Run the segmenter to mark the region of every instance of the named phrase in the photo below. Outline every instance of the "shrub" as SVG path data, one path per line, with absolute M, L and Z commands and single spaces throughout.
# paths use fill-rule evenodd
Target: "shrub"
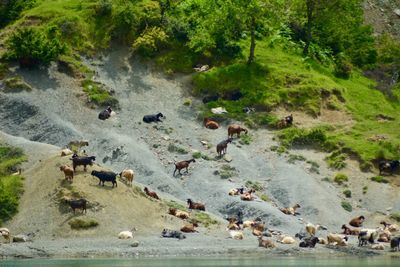
M 187 154 L 189 153 L 185 148 L 177 146 L 174 144 L 170 143 L 167 148 L 170 153 L 175 152 L 181 154 Z
M 368 189 L 367 185 L 366 187 L 365 185 L 362 189 L 362 193 L 365 194 L 367 193 Z
M 341 54 L 338 54 L 335 63 L 335 74 L 338 78 L 339 77 L 346 79 L 350 78 L 352 72 L 353 66 L 349 60 Z
M 71 227 L 71 229 L 79 230 L 82 229 L 87 229 L 95 227 L 97 227 L 99 224 L 96 220 L 92 219 L 80 219 L 76 218 L 68 222 L 68 223 Z
M 19 76 L 14 76 L 16 77 L 11 77 L 4 80 L 4 84 L 5 86 L 4 91 L 7 92 L 14 92 L 23 90 L 30 91 L 32 90 L 32 87 L 27 83 Z
M 270 200 L 270 198 L 265 194 L 261 194 L 260 197 L 260 199 L 266 202 L 269 202 Z
M 96 15 L 101 17 L 105 17 L 111 15 L 112 11 L 112 2 L 109 0 L 99 0 L 96 5 L 95 7 Z
M 286 147 L 290 147 L 294 145 L 311 145 L 315 146 L 317 145 L 321 146 L 326 149 L 330 150 L 334 148 L 335 144 L 330 141 L 326 133 L 331 127 L 317 127 L 309 129 L 304 129 L 291 127 L 281 131 L 278 135 L 282 145 Z
M 348 176 L 344 174 L 340 173 L 339 173 L 335 175 L 334 180 L 336 183 L 340 185 L 343 184 L 343 183 L 348 181 Z
M 301 155 L 290 154 L 289 156 L 288 163 L 294 164 L 292 163 L 295 163 L 297 161 L 304 161 L 307 159 L 303 156 Z
M 202 157 L 202 153 L 198 151 L 197 151 L 193 153 L 192 152 L 192 157 L 196 159 L 198 159 Z
M 389 181 L 385 178 L 382 176 L 378 176 L 380 175 L 372 177 L 371 176 L 371 180 L 379 183 L 389 183 Z
M 167 35 L 161 28 L 157 27 L 154 27 L 147 29 L 134 41 L 133 46 L 133 50 L 141 55 L 146 56 L 152 56 L 161 48 L 167 43 L 168 36 Z
M 60 42 L 58 37 L 59 35 L 56 28 L 49 29 L 49 33 L 47 34 L 38 29 L 30 28 L 24 28 L 16 30 L 7 41 L 8 51 L 6 55 L 6 59 L 19 60 L 21 67 L 33 67 L 39 64 L 47 65 L 53 60 L 55 60 L 59 55 L 64 53 L 66 49 L 66 46 Z
M 327 162 L 329 167 L 339 170 L 345 168 L 347 164 L 346 163 L 345 161 L 347 157 L 345 156 L 347 155 L 343 154 L 338 150 L 333 152 L 330 155 L 325 158 L 325 159 Z
M 232 177 L 236 174 L 236 170 L 235 168 L 230 166 L 231 165 L 224 164 L 218 172 L 218 173 L 222 179 L 226 179 Z
M 347 189 L 346 188 L 343 192 L 343 194 L 344 194 L 346 198 L 351 198 L 352 194 L 351 190 Z
M 97 105 L 105 107 L 106 106 L 118 107 L 119 102 L 116 98 L 112 97 L 108 91 L 104 89 L 102 84 L 87 79 L 82 81 L 83 91 L 87 94 L 90 101 L 96 104 Z
M 251 135 L 247 134 L 243 134 L 245 135 L 241 135 L 240 138 L 239 143 L 243 145 L 250 145 L 250 144 L 253 140 Z
M 209 227 L 211 225 L 218 224 L 218 221 L 215 220 L 211 218 L 209 214 L 202 212 L 194 212 L 194 216 L 188 220 L 192 223 L 195 222 L 200 223 L 204 225 L 205 227 Z
M 346 201 L 342 201 L 341 204 L 341 205 L 343 208 L 344 209 L 349 212 L 353 211 L 352 210 L 352 207 L 350 203 Z
M 396 220 L 398 222 L 400 222 L 400 212 L 396 212 L 398 213 L 392 213 L 390 216 L 390 218 Z
M 175 208 L 183 211 L 187 211 L 188 210 L 187 207 L 186 207 L 183 205 L 173 200 L 169 200 L 171 201 L 166 201 L 165 204 L 170 208 Z
M 264 189 L 263 185 L 260 182 L 256 181 L 246 181 L 245 186 L 248 188 L 253 189 L 257 191 L 260 191 Z
M 183 104 L 183 105 L 188 106 L 190 106 L 192 103 L 191 99 L 185 99 L 184 103 Z

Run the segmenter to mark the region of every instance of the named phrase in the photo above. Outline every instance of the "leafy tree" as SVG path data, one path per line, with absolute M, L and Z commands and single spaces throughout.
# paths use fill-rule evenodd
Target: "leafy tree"
M 23 67 L 31 67 L 39 64 L 43 64 L 45 65 L 56 59 L 59 55 L 65 52 L 66 46 L 58 40 L 59 33 L 56 28 L 52 27 L 45 33 L 39 29 L 27 28 L 20 29 L 13 33 L 7 41 L 8 51 L 7 58 L 10 59 L 18 60 Z

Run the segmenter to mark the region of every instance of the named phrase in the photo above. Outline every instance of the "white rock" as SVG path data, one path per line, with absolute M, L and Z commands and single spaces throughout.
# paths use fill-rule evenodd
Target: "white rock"
M 396 15 L 400 17 L 400 9 L 395 9 L 394 12 Z
M 219 114 L 228 113 L 225 108 L 221 107 L 216 107 L 218 108 L 212 108 L 211 111 L 213 114 Z
M 233 160 L 231 156 L 227 154 L 224 155 L 224 160 L 227 162 L 231 162 Z

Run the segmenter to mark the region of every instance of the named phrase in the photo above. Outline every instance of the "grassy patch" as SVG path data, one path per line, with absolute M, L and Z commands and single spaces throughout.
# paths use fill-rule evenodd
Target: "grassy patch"
M 264 194 L 260 194 L 262 195 L 259 195 L 259 198 L 264 201 L 266 202 L 270 202 L 270 197 L 269 199 L 268 195 Z
M 169 152 L 173 153 L 184 154 L 188 154 L 189 152 L 189 151 L 182 147 L 178 146 L 177 146 L 174 144 L 170 143 L 167 148 Z
M 0 143 L 0 222 L 8 220 L 12 218 L 18 211 L 18 207 L 20 195 L 23 193 L 23 177 L 19 175 L 9 175 L 13 172 L 17 170 L 17 166 L 21 163 L 26 160 L 26 158 L 21 149 L 1 144 Z
M 98 226 L 99 224 L 96 220 L 92 219 L 83 219 L 75 218 L 68 222 L 69 226 L 70 224 L 71 229 L 77 230 L 93 228 Z
M 335 182 L 340 185 L 341 185 L 346 182 L 348 181 L 348 176 L 344 174 L 340 173 L 336 174 L 334 178 L 334 182 Z
M 261 191 L 265 188 L 264 187 L 260 182 L 256 181 L 252 181 L 248 180 L 247 182 L 246 180 L 245 186 L 250 189 L 254 189 L 256 191 Z
M 312 146 L 324 148 L 327 150 L 331 150 L 335 148 L 335 145 L 329 136 L 328 131 L 332 130 L 330 126 L 320 126 L 309 129 L 297 128 L 291 127 L 283 130 L 278 133 L 278 136 L 280 140 L 282 145 L 288 148 L 296 145 L 305 146 Z
M 366 194 L 368 190 L 368 186 L 364 186 L 362 189 L 362 193 L 365 194 Z
M 220 170 L 214 172 L 214 174 L 218 175 L 222 178 L 220 179 L 227 179 L 236 175 L 237 173 L 237 172 L 236 168 L 229 166 L 231 165 L 225 164 L 221 166 Z
M 171 201 L 166 201 L 164 202 L 167 207 L 171 208 L 175 208 L 179 210 L 186 211 L 188 211 L 188 208 L 182 204 L 177 202 L 173 200 L 169 200 Z
M 239 143 L 243 145 L 250 145 L 253 140 L 252 136 L 249 134 L 243 134 L 245 135 L 241 135 L 240 138 Z
M 82 84 L 83 90 L 87 95 L 90 101 L 94 103 L 99 106 L 107 106 L 118 107 L 118 100 L 112 96 L 111 95 L 108 91 L 103 88 L 103 85 L 97 82 L 92 81 L 92 80 L 87 79 L 82 81 Z
M 310 170 L 311 172 L 319 174 L 319 167 L 320 167 L 318 163 L 314 161 L 310 160 L 305 161 L 309 164 L 310 164 Z
M 342 208 L 347 211 L 350 212 L 351 212 L 353 208 L 352 207 L 350 203 L 346 201 L 342 201 L 341 204 Z
M 183 105 L 187 106 L 191 106 L 192 102 L 192 100 L 190 99 L 185 99 L 183 103 Z
M 306 161 L 306 158 L 305 157 L 301 155 L 289 154 L 289 156 L 287 162 L 293 164 L 297 161 Z
M 4 81 L 5 88 L 4 89 L 5 92 L 16 92 L 25 90 L 26 91 L 31 91 L 32 89 L 32 88 L 29 84 L 24 81 L 22 77 L 18 76 L 14 76 L 6 79 Z
M 400 212 L 396 212 L 398 213 L 392 213 L 390 216 L 390 218 L 397 221 L 398 222 L 400 222 Z
M 371 177 L 371 180 L 379 183 L 389 183 L 389 179 L 388 181 L 385 177 L 381 176 L 378 175 L 378 176 Z
M 351 198 L 352 194 L 351 190 L 347 189 L 346 188 L 343 192 L 343 194 L 344 194 L 346 198 Z
M 2 63 L 0 63 L 0 80 L 1 80 L 6 77 L 9 72 L 8 66 L 6 64 Z
M 333 152 L 325 158 L 326 161 L 329 167 L 335 169 L 340 170 L 346 167 L 346 163 L 345 161 L 347 158 L 347 156 L 338 150 Z
M 189 220 L 191 222 L 195 222 L 203 224 L 206 227 L 208 227 L 212 225 L 218 224 L 218 221 L 215 220 L 211 218 L 209 214 L 202 212 L 192 212 L 191 217 Z

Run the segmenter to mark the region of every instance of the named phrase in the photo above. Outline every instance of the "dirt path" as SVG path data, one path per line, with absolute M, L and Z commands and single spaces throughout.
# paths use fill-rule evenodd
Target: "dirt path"
M 92 110 L 84 106 L 76 96 L 81 94 L 81 90 L 73 79 L 50 68 L 48 74 L 42 71 L 20 72 L 26 81 L 33 85 L 35 89 L 30 93 L 0 94 L 0 113 L 1 125 L 5 132 L 32 140 L 62 146 L 75 139 L 88 139 L 90 144 L 87 153 L 97 155 L 97 163 L 118 172 L 127 167 L 134 169 L 137 174 L 135 180 L 151 188 L 185 201 L 188 197 L 205 203 L 208 211 L 222 217 L 243 210 L 246 218 L 262 217 L 269 227 L 293 235 L 305 226 L 303 221 L 324 224 L 332 232 L 336 231 L 353 216 L 377 211 L 375 206 L 371 203 L 368 210 L 357 208 L 357 199 L 352 200 L 354 209 L 351 214 L 341 207 L 343 189 L 320 180 L 326 176 L 332 177 L 333 173 L 321 164 L 320 174 L 309 172 L 309 165 L 305 163 L 289 164 L 286 156 L 280 156 L 270 151 L 270 147 L 277 144 L 273 140 L 273 132 L 265 130 L 250 133 L 254 141 L 249 145 L 240 145 L 238 141 L 228 147 L 228 153 L 233 159 L 229 164 L 222 159 L 214 160 L 206 160 L 200 159 L 190 166 L 188 175 L 173 177 L 173 161 L 191 158 L 194 149 L 214 159 L 216 155 L 215 145 L 226 137 L 226 126 L 214 131 L 206 129 L 196 120 L 196 99 L 191 108 L 182 104 L 187 95 L 186 77 L 169 79 L 151 69 L 148 65 L 129 60 L 125 50 L 116 50 L 104 58 L 103 63 L 91 66 L 97 71 L 96 79 L 102 82 L 115 91 L 122 109 L 110 120 L 102 121 L 97 119 L 98 110 Z M 251 202 L 243 202 L 237 197 L 228 196 L 229 189 L 243 185 L 247 181 L 259 182 L 265 189 L 260 193 L 268 196 L 271 201 L 267 202 L 257 199 Z M 166 116 L 165 122 L 157 124 L 145 124 L 141 121 L 144 114 L 153 114 L 160 111 Z M 293 217 L 282 214 L 276 207 L 288 206 L 297 203 L 301 203 L 300 216 Z M 231 179 L 222 179 L 213 173 L 226 164 L 235 168 L 236 172 Z M 392 206 L 395 211 L 400 209 L 400 197 L 395 198 L 389 197 L 381 206 Z M 171 144 L 185 149 L 189 154 L 183 154 L 167 151 Z M 208 150 L 199 141 L 206 141 L 213 146 Z M 119 203 L 121 209 L 129 209 L 125 204 Z M 386 187 L 393 195 L 399 194 Z M 115 197 L 110 191 L 109 199 Z

